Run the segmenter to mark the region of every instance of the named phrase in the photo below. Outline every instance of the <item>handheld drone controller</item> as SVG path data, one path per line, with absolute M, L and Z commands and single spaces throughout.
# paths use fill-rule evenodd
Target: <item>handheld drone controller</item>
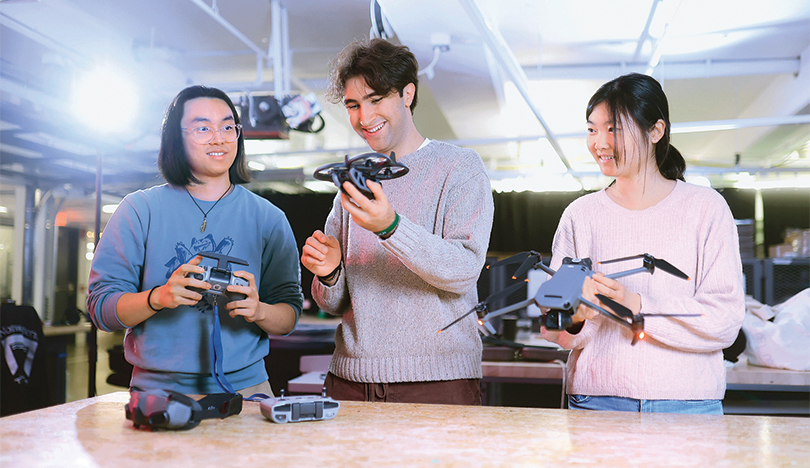
M 280 398 L 268 398 L 261 401 L 260 406 L 261 413 L 269 420 L 276 423 L 296 422 L 333 419 L 337 415 L 340 405 L 340 403 L 325 395 L 325 390 L 319 395 L 309 395 L 285 397 L 283 389 Z
M 198 255 L 208 258 L 216 259 L 218 261 L 217 266 L 203 265 L 204 273 L 190 273 L 186 276 L 212 284 L 208 290 L 194 287 L 189 287 L 189 289 L 204 295 L 208 294 L 216 296 L 224 296 L 228 301 L 241 300 L 248 298 L 245 294 L 226 290 L 229 285 L 245 286 L 249 286 L 248 280 L 235 276 L 227 268 L 227 264 L 232 263 L 248 266 L 248 262 L 237 258 L 211 252 L 199 252 Z
M 315 179 L 326 181 L 332 181 L 344 194 L 343 183 L 348 181 L 353 185 L 365 196 L 370 199 L 376 198 L 367 185 L 367 181 L 379 182 L 385 180 L 397 178 L 405 175 L 409 170 L 405 165 L 396 161 L 395 153 L 392 152 L 390 158 L 383 153 L 369 152 L 350 158 L 346 154 L 344 162 L 327 164 L 317 168 L 314 174 Z

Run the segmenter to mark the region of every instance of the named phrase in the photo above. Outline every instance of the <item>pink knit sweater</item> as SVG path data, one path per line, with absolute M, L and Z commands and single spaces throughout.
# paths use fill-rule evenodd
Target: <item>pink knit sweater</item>
M 590 258 L 595 262 L 644 253 L 666 260 L 691 277 L 687 282 L 657 269 L 653 275 L 642 273 L 618 279 L 631 291 L 641 294 L 642 313 L 701 313 L 700 317 L 668 318 L 649 317 L 645 321 L 646 338 L 631 347 L 631 331 L 602 316 L 586 322 L 579 334 L 543 330 L 545 337 L 572 351 L 569 359 L 567 393 L 574 394 L 616 396 L 640 399 L 723 399 L 726 386 L 722 350 L 732 344 L 741 326 L 745 312 L 742 271 L 736 227 L 730 211 L 723 198 L 713 190 L 678 181 L 672 192 L 655 206 L 642 210 L 628 210 L 614 203 L 603 190 L 577 199 L 564 212 L 554 238 L 551 268 L 557 269 L 565 257 Z M 608 274 L 641 266 L 642 260 L 595 266 L 596 270 Z

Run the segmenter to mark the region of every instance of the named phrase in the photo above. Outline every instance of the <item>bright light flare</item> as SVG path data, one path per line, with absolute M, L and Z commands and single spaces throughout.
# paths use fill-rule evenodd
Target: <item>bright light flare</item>
M 111 214 L 115 212 L 118 206 L 118 204 L 108 204 L 102 206 L 102 212 L 106 214 Z
M 248 168 L 253 171 L 264 171 L 266 168 L 266 166 L 260 162 L 256 161 L 248 161 Z
M 686 178 L 688 183 L 705 187 L 711 188 L 712 186 L 710 179 L 702 175 L 687 175 Z
M 123 71 L 106 64 L 97 66 L 79 77 L 74 81 L 72 99 L 72 109 L 73 115 L 92 130 L 102 133 L 117 134 L 133 132 L 132 126 L 138 113 L 140 102 L 139 91 L 136 86 Z

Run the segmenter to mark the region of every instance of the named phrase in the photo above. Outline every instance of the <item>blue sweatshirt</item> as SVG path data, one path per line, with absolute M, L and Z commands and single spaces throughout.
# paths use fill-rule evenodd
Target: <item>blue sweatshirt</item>
M 116 303 L 123 293 L 136 293 L 164 284 L 177 268 L 205 250 L 247 260 L 250 266 L 230 265 L 230 271 L 245 270 L 255 275 L 260 301 L 268 304 L 285 303 L 291 305 L 299 316 L 302 306 L 298 250 L 291 228 L 283 212 L 268 201 L 239 186 L 218 203 L 196 200 L 202 210 L 208 212 L 206 232 L 199 232 L 204 216 L 184 188 L 162 185 L 128 194 L 107 224 L 96 250 L 91 269 L 87 305 L 90 316 L 99 329 L 109 331 L 125 329 L 116 314 Z M 126 360 L 135 366 L 131 385 L 145 389 L 162 388 L 189 394 L 217 393 L 222 391 L 211 375 L 211 332 L 213 325 L 213 303 L 207 295 L 196 305 L 162 310 L 143 322 L 127 330 L 124 341 Z M 223 354 L 223 368 L 230 383 L 237 389 L 249 387 L 268 380 L 263 358 L 269 353 L 269 341 L 265 331 L 241 317 L 231 318 L 221 304 L 219 308 Z M 204 259 L 202 264 L 216 266 L 216 260 Z

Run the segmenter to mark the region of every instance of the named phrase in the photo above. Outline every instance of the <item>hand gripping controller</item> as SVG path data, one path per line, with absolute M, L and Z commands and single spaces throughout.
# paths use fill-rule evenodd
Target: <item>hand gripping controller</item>
M 248 266 L 249 265 L 247 261 L 225 255 L 212 252 L 199 252 L 198 255 L 208 258 L 216 259 L 218 261 L 216 268 L 209 265 L 202 265 L 204 273 L 190 273 L 186 276 L 212 284 L 210 289 L 205 289 L 193 287 L 188 288 L 192 290 L 204 295 L 209 294 L 216 296 L 223 296 L 229 301 L 247 299 L 246 295 L 242 293 L 227 291 L 227 286 L 232 285 L 245 286 L 249 285 L 248 281 L 244 279 L 233 275 L 226 267 L 231 263 Z

